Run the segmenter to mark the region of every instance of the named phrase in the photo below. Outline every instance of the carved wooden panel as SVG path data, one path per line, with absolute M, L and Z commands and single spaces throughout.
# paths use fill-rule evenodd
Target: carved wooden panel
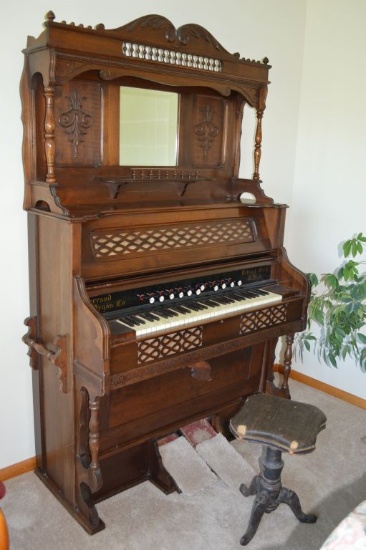
M 192 149 L 192 161 L 194 166 L 219 166 L 225 163 L 223 145 L 223 137 L 225 133 L 225 108 L 226 102 L 221 99 L 210 96 L 196 95 L 193 102 L 192 125 L 191 129 L 192 135 L 190 142 Z
M 116 230 L 108 232 L 102 231 L 96 231 L 91 234 L 91 244 L 94 257 L 102 261 L 119 258 L 125 256 L 131 257 L 156 251 L 169 251 L 211 246 L 224 243 L 231 244 L 245 242 L 253 242 L 255 238 L 254 220 L 250 219 L 238 219 L 211 221 L 167 226 L 135 227 L 130 229 Z
M 101 87 L 99 83 L 88 81 L 74 81 L 55 88 L 55 139 L 57 144 L 55 158 L 57 165 L 97 165 L 101 163 Z
M 200 326 L 181 331 L 138 342 L 138 364 L 147 363 L 153 361 L 157 361 L 164 358 L 200 348 L 202 345 L 202 340 L 203 328 Z
M 246 334 L 280 324 L 286 322 L 287 304 L 282 304 L 272 307 L 248 312 L 241 316 L 240 329 L 240 334 L 242 335 Z

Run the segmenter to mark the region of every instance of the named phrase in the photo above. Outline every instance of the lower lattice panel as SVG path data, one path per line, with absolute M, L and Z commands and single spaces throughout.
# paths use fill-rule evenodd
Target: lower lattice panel
M 286 321 L 287 308 L 287 304 L 279 304 L 279 305 L 259 310 L 252 311 L 242 315 L 240 323 L 240 333 L 241 335 L 249 333 L 282 323 Z
M 138 364 L 141 364 L 162 359 L 166 357 L 197 349 L 202 347 L 202 340 L 203 330 L 202 326 L 198 326 L 187 329 L 183 331 L 179 331 L 174 333 L 142 341 L 138 345 Z

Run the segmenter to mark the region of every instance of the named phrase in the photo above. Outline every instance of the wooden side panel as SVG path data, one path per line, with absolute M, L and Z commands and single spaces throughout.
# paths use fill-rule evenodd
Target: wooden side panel
M 79 264 L 77 251 L 78 247 L 78 226 L 46 216 L 37 216 L 38 229 L 36 247 L 39 296 L 38 294 L 37 314 L 39 325 L 38 342 L 47 349 L 54 350 L 55 337 L 66 336 L 67 378 L 66 388 L 61 388 L 58 369 L 44 356 L 40 357 L 39 366 L 39 397 L 41 402 L 40 421 L 41 425 L 37 428 L 42 432 L 43 467 L 47 475 L 57 487 L 62 490 L 66 498 L 73 502 L 75 477 L 74 470 L 74 423 L 73 378 L 72 364 L 73 360 L 72 306 L 72 272 Z M 54 253 L 56 247 L 58 254 Z

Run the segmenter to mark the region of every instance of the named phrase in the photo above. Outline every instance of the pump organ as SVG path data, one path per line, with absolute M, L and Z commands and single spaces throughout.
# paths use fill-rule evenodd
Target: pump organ
M 283 244 L 286 205 L 274 203 L 261 189 L 259 171 L 262 135 L 261 125 L 268 85 L 269 62 L 248 61 L 226 51 L 214 37 L 201 26 L 189 24 L 176 29 L 166 18 L 152 14 L 113 30 L 57 22 L 51 11 L 39 38 L 28 37 L 21 87 L 24 130 L 25 209 L 29 218 L 30 310 L 24 342 L 28 345 L 33 375 L 38 475 L 90 535 L 105 527 L 94 506 L 98 501 L 148 479 L 167 493 L 178 488 L 161 463 L 157 440 L 197 419 L 208 417 L 217 429 L 226 433 L 227 421 L 238 409 L 246 396 L 259 390 L 289 397 L 287 380 L 291 362 L 292 334 L 304 328 L 309 291 L 307 278 L 288 261 Z M 254 143 L 254 178 L 239 178 L 242 117 L 245 104 L 256 109 L 257 125 Z M 287 335 L 283 385 L 277 388 L 273 382 L 272 365 L 277 338 Z M 127 103 L 124 90 L 155 91 L 157 96 L 147 100 L 158 113 L 154 128 L 143 104 Z M 173 122 L 161 128 L 168 95 L 178 97 Z M 166 135 L 173 133 L 173 165 L 158 158 L 162 148 L 165 156 Z M 154 147 L 141 161 L 123 162 L 125 145 L 133 154 L 146 155 L 145 148 Z M 143 133 L 136 141 L 132 114 L 138 116 Z M 127 122 L 122 116 L 123 106 L 127 112 Z

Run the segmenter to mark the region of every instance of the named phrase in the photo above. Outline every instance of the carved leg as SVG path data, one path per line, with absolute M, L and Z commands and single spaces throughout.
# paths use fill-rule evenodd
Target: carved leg
M 306 514 L 302 511 L 299 498 L 297 494 L 292 490 L 285 488 L 281 488 L 280 493 L 278 497 L 278 503 L 284 503 L 288 505 L 293 512 L 295 516 L 300 522 L 305 523 L 315 523 L 317 520 L 317 516 L 313 514 Z
M 269 494 L 261 491 L 256 496 L 252 509 L 247 529 L 245 533 L 240 540 L 240 544 L 244 546 L 248 544 L 251 540 L 257 531 L 258 527 L 263 515 L 271 505 L 269 501 L 271 498 Z
M 248 488 L 245 484 L 241 484 L 239 488 L 240 491 L 245 497 L 254 495 L 258 492 L 260 485 L 260 476 L 258 475 L 254 477 L 253 478 Z
M 149 462 L 150 466 L 150 481 L 166 494 L 170 494 L 176 490 L 179 494 L 181 491 L 173 478 L 165 468 L 163 464 L 158 445 L 156 440 L 150 440 L 150 458 Z
M 83 526 L 88 533 L 93 534 L 105 528 L 104 522 L 99 518 L 97 510 L 94 503 L 93 494 L 102 488 L 102 475 L 99 460 L 99 443 L 100 439 L 99 424 L 100 398 L 95 395 L 91 396 L 85 387 L 80 387 L 79 435 L 78 440 L 78 455 L 79 461 L 77 477 L 77 484 L 79 488 L 73 514 L 76 518 Z
M 76 512 L 79 518 L 77 518 L 89 534 L 93 534 L 99 532 L 105 528 L 105 523 L 99 518 L 97 510 L 93 502 L 92 497 L 92 493 L 89 487 L 86 483 L 82 482 L 80 485 L 80 492 L 82 500 L 79 504 L 80 508 L 77 509 Z

